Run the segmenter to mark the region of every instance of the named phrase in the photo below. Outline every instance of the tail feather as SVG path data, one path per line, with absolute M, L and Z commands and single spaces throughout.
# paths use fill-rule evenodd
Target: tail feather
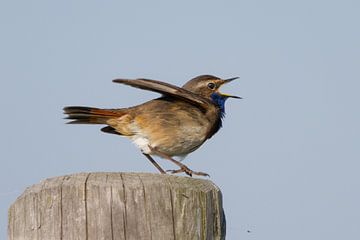
M 119 117 L 126 113 L 121 109 L 102 109 L 89 107 L 77 106 L 70 106 L 64 108 L 64 114 L 65 114 L 69 115 L 64 119 L 68 119 L 73 120 L 68 122 L 68 124 L 106 124 L 107 120 L 112 119 L 110 118 Z

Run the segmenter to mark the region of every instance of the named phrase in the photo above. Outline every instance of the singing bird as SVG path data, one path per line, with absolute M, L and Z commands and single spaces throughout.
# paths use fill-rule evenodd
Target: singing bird
M 102 124 L 107 125 L 100 130 L 106 133 L 115 134 L 127 137 L 131 140 L 161 173 L 166 173 L 160 166 L 150 155 L 155 155 L 168 160 L 180 167 L 176 170 L 168 170 L 172 173 L 176 173 L 183 172 L 190 176 L 195 175 L 208 176 L 207 173 L 194 171 L 189 168 L 180 161 L 174 159 L 174 157 L 184 158 L 188 154 L 199 148 L 205 141 L 213 136 L 222 126 L 222 122 L 225 112 L 225 101 L 229 98 L 241 98 L 237 96 L 220 93 L 219 89 L 222 85 L 231 82 L 239 77 L 223 79 L 210 75 L 201 75 L 190 80 L 184 85 L 180 87 L 156 80 L 144 79 L 116 79 L 112 82 L 128 85 L 133 87 L 160 93 L 162 96 L 139 105 L 127 108 L 111 109 L 103 109 L 90 107 L 76 106 L 69 106 L 64 108 L 64 114 L 68 115 L 65 119 L 71 119 L 70 124 Z

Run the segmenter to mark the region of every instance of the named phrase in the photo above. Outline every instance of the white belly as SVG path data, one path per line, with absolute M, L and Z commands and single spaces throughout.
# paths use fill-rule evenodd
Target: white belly
M 151 152 L 151 151 L 149 147 L 149 141 L 146 137 L 139 135 L 135 135 L 131 137 L 131 139 L 133 142 L 142 152 L 146 154 L 150 154 Z

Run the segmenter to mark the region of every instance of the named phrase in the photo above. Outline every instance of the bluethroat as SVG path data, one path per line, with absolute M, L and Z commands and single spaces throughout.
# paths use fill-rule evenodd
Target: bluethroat
M 199 148 L 205 141 L 213 136 L 222 127 L 222 119 L 225 113 L 225 101 L 229 98 L 241 98 L 236 96 L 220 93 L 219 89 L 222 85 L 237 79 L 237 77 L 227 79 L 223 79 L 210 75 L 202 75 L 192 79 L 181 87 L 178 87 L 161 81 L 146 79 L 116 79 L 112 82 L 128 85 L 133 87 L 160 93 L 162 96 L 139 105 L 127 108 L 113 109 L 103 109 L 79 106 L 70 106 L 64 108 L 64 113 L 68 115 L 67 118 L 72 120 L 68 124 L 102 124 L 107 125 L 100 130 L 106 133 L 115 134 L 127 137 L 132 141 L 161 173 L 166 173 L 160 166 L 150 155 L 155 155 L 168 160 L 177 165 L 179 169 L 169 171 L 175 173 L 183 172 L 190 176 L 195 175 L 209 176 L 206 173 L 193 171 L 181 162 L 172 158 L 175 156 L 183 157 Z

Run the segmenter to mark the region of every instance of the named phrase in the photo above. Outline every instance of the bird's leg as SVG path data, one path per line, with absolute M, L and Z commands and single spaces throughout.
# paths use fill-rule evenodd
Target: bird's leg
M 159 155 L 159 156 L 172 162 L 181 168 L 177 170 L 170 170 L 171 173 L 178 173 L 183 172 L 190 176 L 195 175 L 206 176 L 210 176 L 206 173 L 202 172 L 197 172 L 193 171 L 190 169 L 185 165 L 178 161 L 177 161 L 166 154 L 163 153 L 157 150 L 157 149 L 150 146 L 149 147 L 152 152 L 153 153 Z
M 159 170 L 161 174 L 166 174 L 166 173 L 154 159 L 148 154 L 143 153 L 143 155 L 145 155 L 152 164 Z

